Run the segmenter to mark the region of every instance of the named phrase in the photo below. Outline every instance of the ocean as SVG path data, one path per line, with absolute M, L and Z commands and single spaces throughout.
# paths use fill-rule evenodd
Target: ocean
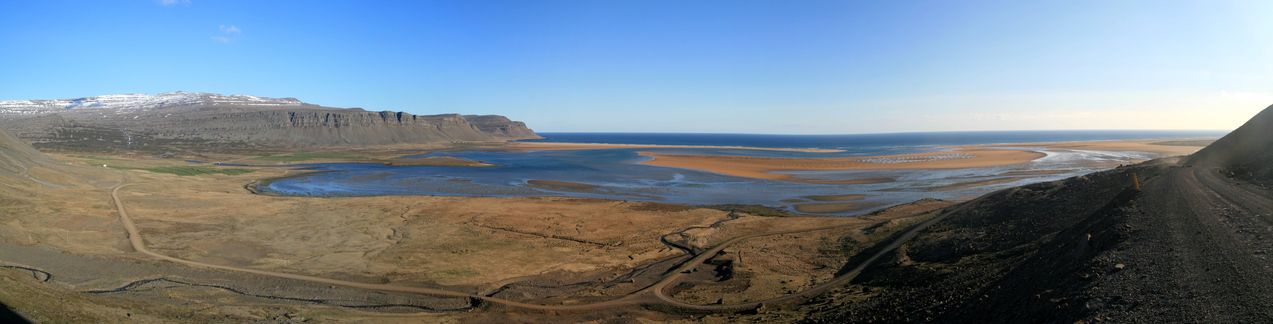
M 992 144 L 1111 140 L 1217 138 L 1229 132 L 1221 130 L 1206 131 L 1150 130 L 1063 130 L 1059 131 L 979 131 L 957 132 L 925 132 L 831 135 L 722 134 L 698 133 L 539 133 L 545 138 L 526 142 L 548 142 L 636 144 L 683 145 L 712 146 L 739 146 L 773 148 L 809 148 L 842 150 L 860 155 L 872 155 L 939 146 Z

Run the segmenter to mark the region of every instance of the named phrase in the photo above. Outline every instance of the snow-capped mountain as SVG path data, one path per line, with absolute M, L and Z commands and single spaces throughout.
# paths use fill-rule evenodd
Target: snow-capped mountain
M 267 107 L 297 107 L 305 104 L 295 98 L 274 98 L 243 95 L 225 95 L 209 93 L 171 92 L 153 95 L 145 94 L 128 94 L 106 95 L 73 99 L 29 100 L 16 100 L 0 101 L 0 115 L 36 115 L 83 109 L 103 109 L 123 111 L 134 111 L 177 106 L 208 105 L 248 106 Z
M 79 150 L 196 149 L 200 150 L 250 146 L 267 147 L 404 144 L 409 143 L 437 143 L 463 141 L 495 141 L 540 138 L 523 123 L 500 116 L 467 116 L 456 114 L 422 115 L 390 111 L 369 111 L 359 108 L 337 108 L 304 103 L 294 98 L 273 98 L 243 95 L 224 95 L 209 93 L 173 92 L 152 95 L 142 94 L 108 95 L 75 99 L 0 101 L 0 128 L 29 142 L 44 146 Z

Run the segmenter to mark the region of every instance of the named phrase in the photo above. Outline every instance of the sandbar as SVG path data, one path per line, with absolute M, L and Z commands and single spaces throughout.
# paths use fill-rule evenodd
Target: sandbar
M 641 163 L 648 165 L 695 170 L 738 177 L 819 184 L 858 184 L 890 182 L 881 178 L 833 180 L 803 179 L 780 171 L 838 171 L 861 170 L 933 170 L 996 167 L 1023 164 L 1045 156 L 1041 151 L 1050 149 L 1148 152 L 1162 156 L 1189 155 L 1202 147 L 1183 145 L 1181 141 L 1165 142 L 1158 140 L 1130 140 L 1125 141 L 1098 141 L 980 145 L 947 147 L 945 151 L 922 153 L 859 157 L 803 158 L 701 155 L 642 151 L 638 154 L 652 159 Z
M 843 201 L 862 200 L 867 196 L 860 194 L 845 194 L 843 195 L 813 195 L 803 197 L 815 201 Z
M 1185 155 L 1194 153 L 1211 142 L 1210 140 L 1169 141 L 1159 140 L 1122 140 L 1118 141 L 1094 141 L 1072 142 L 1031 143 L 1019 144 L 999 144 L 987 146 L 1000 148 L 1017 147 L 1041 147 L 1051 149 L 1089 150 L 1104 151 L 1115 151 L 1128 152 L 1128 151 L 1153 153 L 1163 157 Z
M 842 150 L 810 148 L 775 148 L 759 147 L 737 146 L 714 146 L 692 145 L 671 145 L 649 144 L 616 144 L 594 143 L 569 143 L 547 142 L 513 142 L 506 145 L 505 149 L 515 150 L 538 151 L 567 150 L 617 149 L 730 149 L 764 151 L 799 152 L 808 153 L 832 153 L 843 152 Z
M 527 184 L 535 188 L 558 191 L 596 192 L 602 187 L 590 184 L 564 181 L 532 179 L 527 181 Z
M 823 183 L 818 180 L 800 179 L 791 174 L 775 173 L 778 171 L 879 170 L 938 169 L 953 169 L 1004 166 L 1025 163 L 1044 156 L 1046 154 L 1025 150 L 1012 150 L 969 146 L 954 148 L 950 151 L 865 157 L 807 158 L 790 158 L 734 156 L 693 155 L 662 153 L 650 151 L 640 151 L 640 155 L 653 158 L 642 164 L 666 167 L 689 169 L 739 177 L 786 181 Z M 845 180 L 851 182 L 856 180 Z

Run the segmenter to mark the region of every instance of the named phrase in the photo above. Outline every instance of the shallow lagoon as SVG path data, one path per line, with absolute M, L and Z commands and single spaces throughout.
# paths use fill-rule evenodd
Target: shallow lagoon
M 703 205 L 730 204 L 757 204 L 791 209 L 807 196 L 861 194 L 867 197 L 854 202 L 863 208 L 834 214 L 852 215 L 923 198 L 954 199 L 973 197 L 994 190 L 1036 182 L 1054 180 L 1100 170 L 1082 165 L 1088 160 L 1143 158 L 1147 156 L 1115 152 L 1077 151 L 1047 152 L 1049 156 L 1031 163 L 1005 167 L 951 170 L 818 171 L 790 172 L 800 178 L 833 180 L 889 177 L 897 181 L 884 183 L 847 185 L 798 183 L 742 178 L 695 171 L 642 165 L 637 149 L 605 149 L 597 150 L 512 152 L 508 151 L 469 151 L 433 153 L 419 156 L 448 156 L 492 163 L 494 167 L 387 166 L 376 164 L 315 164 L 308 167 L 322 172 L 273 181 L 263 189 L 277 194 L 307 196 L 431 195 L 456 196 L 566 196 Z M 660 151 L 705 154 L 741 154 L 736 150 L 673 149 Z M 529 180 L 544 180 L 583 184 L 592 186 L 539 186 L 531 184 Z M 806 156 L 810 153 L 754 151 L 770 156 Z M 891 149 L 888 153 L 932 150 L 931 146 Z M 1048 170 L 1054 173 L 1039 174 L 1028 171 Z M 970 183 L 981 183 L 985 186 L 964 187 Z
M 960 145 L 1132 139 L 1215 138 L 1224 132 L 1202 131 L 1009 131 L 1005 132 L 969 132 L 827 135 L 669 134 L 613 133 L 545 133 L 545 142 L 559 142 L 837 149 L 837 153 L 820 153 L 711 148 L 681 148 L 514 152 L 510 151 L 474 151 L 440 152 L 420 156 L 448 156 L 486 162 L 496 167 L 387 166 L 375 164 L 319 164 L 309 166 L 322 172 L 275 181 L 261 189 L 284 195 L 323 196 L 420 195 L 471 196 L 567 196 L 704 205 L 729 204 L 757 204 L 792 209 L 794 204 L 809 202 L 801 197 L 816 195 L 865 195 L 864 199 L 853 202 L 862 208 L 835 214 L 852 215 L 923 198 L 954 199 L 970 198 L 998 189 L 1081 175 L 1120 164 L 1154 157 L 1148 153 L 1069 150 L 1044 150 L 1024 144 L 1018 148 L 1042 151 L 1048 155 L 1029 163 L 1004 167 L 950 170 L 830 171 L 788 172 L 801 179 L 834 180 L 888 178 L 896 180 L 884 183 L 847 185 L 798 183 L 742 178 L 695 171 L 642 165 L 638 151 L 651 150 L 670 153 L 794 157 L 870 156 L 939 151 L 943 146 Z

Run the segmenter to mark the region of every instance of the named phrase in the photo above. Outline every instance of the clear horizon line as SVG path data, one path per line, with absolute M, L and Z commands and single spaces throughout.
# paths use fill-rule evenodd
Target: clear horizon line
M 782 136 L 835 136 L 858 135 L 887 135 L 912 134 L 959 133 L 998 133 L 1021 132 L 1208 132 L 1227 133 L 1234 130 L 1216 129 L 1035 129 L 1033 130 L 955 130 L 921 131 L 875 132 L 851 133 L 759 133 L 737 132 L 699 132 L 677 131 L 652 131 L 648 132 L 638 131 L 534 131 L 538 134 L 631 134 L 635 135 L 642 134 L 685 135 L 759 135 Z

